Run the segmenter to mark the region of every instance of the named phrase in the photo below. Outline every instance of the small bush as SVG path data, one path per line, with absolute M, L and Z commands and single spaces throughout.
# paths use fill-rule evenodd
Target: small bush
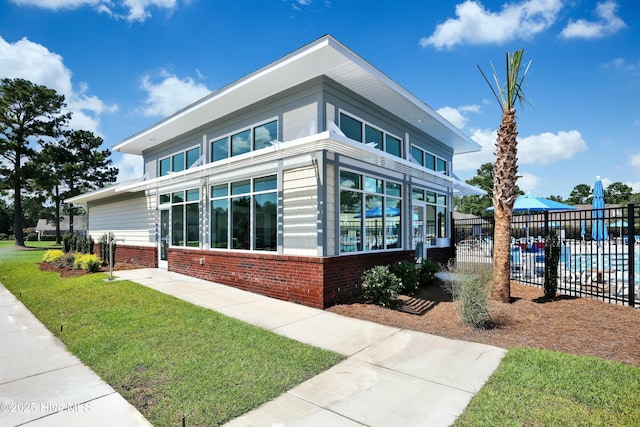
M 84 254 L 92 254 L 94 251 L 94 243 L 93 239 L 89 236 L 89 237 L 84 236 L 76 237 L 76 242 L 75 251 Z
M 366 300 L 375 304 L 387 307 L 394 307 L 398 305 L 398 298 L 402 285 L 401 280 L 391 272 L 387 266 L 377 266 L 365 271 L 361 277 L 361 286 L 363 290 L 363 295 Z
M 74 269 L 81 269 L 85 270 L 89 272 L 94 272 L 98 271 L 101 266 L 101 262 L 97 256 L 93 254 L 82 254 L 76 256 L 74 262 Z
M 5 241 L 3 240 L 8 240 L 9 236 L 8 235 L 4 233 L 0 233 L 0 240 Z
M 69 253 L 75 251 L 76 247 L 77 238 L 75 234 L 71 233 L 67 233 L 62 237 L 64 250 L 65 253 Z
M 109 244 L 115 237 L 113 233 L 105 233 L 98 239 L 99 256 L 103 263 L 103 265 L 110 265 L 110 261 L 111 257 L 109 253 Z M 114 242 L 111 246 L 113 258 L 115 259 L 116 245 Z
M 61 267 L 70 268 L 74 268 L 74 265 L 75 257 L 73 254 L 69 253 L 65 253 L 63 256 L 57 259 L 52 263 Z
M 423 259 L 419 267 L 418 276 L 419 287 L 426 287 L 434 284 L 438 281 L 435 275 L 439 270 L 439 265 L 435 262 L 431 260 L 427 259 Z
M 54 235 L 41 235 L 40 237 L 40 241 L 54 241 L 56 240 L 56 236 Z
M 477 328 L 489 328 L 491 319 L 488 309 L 491 288 L 492 270 L 490 266 L 485 264 L 463 264 L 461 267 L 449 267 L 450 278 L 445 281 L 445 287 L 452 295 L 453 299 L 459 303 L 460 316 L 463 324 Z
M 545 240 L 545 268 L 544 295 L 548 298 L 555 298 L 557 290 L 559 276 L 558 267 L 561 252 L 560 243 L 556 230 L 551 228 Z
M 27 235 L 25 239 L 27 241 L 38 241 L 38 234 L 32 232 Z
M 400 290 L 400 293 L 408 295 L 413 295 L 417 291 L 419 283 L 418 281 L 419 275 L 418 269 L 416 268 L 416 264 L 406 261 L 400 261 L 395 263 L 388 269 L 401 280 L 402 286 Z
M 44 262 L 53 263 L 64 256 L 65 255 L 63 251 L 59 250 L 55 249 L 57 250 L 48 250 L 44 255 L 42 261 Z

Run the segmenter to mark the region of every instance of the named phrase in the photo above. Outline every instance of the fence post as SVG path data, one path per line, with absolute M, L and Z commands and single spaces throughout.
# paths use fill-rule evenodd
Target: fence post
M 628 302 L 629 306 L 634 307 L 635 305 L 635 212 L 635 205 L 630 203 L 628 206 L 627 217 L 627 238 L 629 266 L 628 269 Z

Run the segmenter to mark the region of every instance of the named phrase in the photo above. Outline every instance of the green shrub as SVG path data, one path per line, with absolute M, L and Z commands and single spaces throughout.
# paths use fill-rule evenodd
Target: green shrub
M 445 280 L 445 287 L 452 295 L 453 299 L 459 303 L 459 308 L 462 324 L 478 328 L 489 328 L 491 320 L 488 308 L 491 289 L 492 269 L 490 265 L 486 264 L 462 264 L 458 267 L 449 267 L 449 278 Z
M 98 239 L 99 256 L 103 263 L 103 265 L 110 265 L 109 243 L 115 238 L 113 233 L 105 233 Z M 116 243 L 115 242 L 111 245 L 112 247 L 112 254 L 115 260 Z
M 423 259 L 419 267 L 418 277 L 419 287 L 426 287 L 434 284 L 438 281 L 435 275 L 439 270 L 440 268 L 437 263 L 431 260 L 427 259 Z
M 9 236 L 8 235 L 4 233 L 0 233 L 0 239 L 1 241 L 8 240 Z
M 63 241 L 64 252 L 66 253 L 70 253 L 75 251 L 76 250 L 76 246 L 77 238 L 75 234 L 71 233 L 65 233 L 62 239 Z
M 63 256 L 57 259 L 52 263 L 61 267 L 70 268 L 74 268 L 74 264 L 75 258 L 74 254 L 70 253 L 65 253 Z
M 417 291 L 419 282 L 418 281 L 419 274 L 415 263 L 404 261 L 400 261 L 393 264 L 388 270 L 401 280 L 402 286 L 400 290 L 400 293 L 408 295 L 413 295 Z
M 44 262 L 53 263 L 64 256 L 65 255 L 63 251 L 55 249 L 56 250 L 48 250 L 44 255 L 42 261 Z
M 25 239 L 27 241 L 38 241 L 38 234 L 33 232 L 32 232 L 28 234 L 27 235 Z
M 81 236 L 76 238 L 76 242 L 75 251 L 84 254 L 93 254 L 94 250 L 94 243 L 93 239 L 89 236 L 89 237 L 85 236 Z
M 99 270 L 101 266 L 101 262 L 97 256 L 93 254 L 81 254 L 76 256 L 74 262 L 74 269 L 81 269 L 85 270 L 89 272 L 95 272 Z
M 365 271 L 361 277 L 361 286 L 363 290 L 363 295 L 366 300 L 375 304 L 387 307 L 394 307 L 398 305 L 398 298 L 402 284 L 401 280 L 391 272 L 387 266 L 377 266 Z
M 56 240 L 56 236 L 54 235 L 41 235 L 40 237 L 40 241 L 54 241 Z
M 558 238 L 556 230 L 552 228 L 546 237 L 545 242 L 545 269 L 544 294 L 546 298 L 555 298 L 557 290 L 559 274 L 558 270 L 558 266 L 560 258 L 560 242 Z

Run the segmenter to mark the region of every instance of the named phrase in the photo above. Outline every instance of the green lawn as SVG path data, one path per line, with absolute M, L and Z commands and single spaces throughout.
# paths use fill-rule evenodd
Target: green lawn
M 105 273 L 61 280 L 56 274 L 40 272 L 36 265 L 44 252 L 1 250 L 7 243 L 0 244 L 0 281 L 22 300 L 79 357 L 129 400 L 155 425 L 179 425 L 182 415 L 186 415 L 189 426 L 221 423 L 243 413 L 327 368 L 342 358 L 338 355 L 300 344 L 129 282 L 104 282 Z M 454 425 L 463 426 L 640 426 L 640 368 L 620 363 L 541 350 L 513 348 L 507 354 L 496 371 Z
M 474 398 L 468 408 L 456 422 L 454 426 L 486 426 L 490 425 L 513 426 L 640 426 L 640 367 L 589 357 L 583 357 L 542 350 L 511 348 L 488 382 Z
M 11 243 L 1 242 L 0 247 L 0 281 L 15 295 L 86 364 L 136 407 L 156 426 L 180 425 L 183 414 L 189 426 L 220 424 L 246 412 L 273 398 L 340 361 L 342 356 L 291 340 L 128 281 L 103 281 L 109 276 L 103 273 L 63 279 L 59 275 L 40 271 L 37 265 L 45 250 L 8 250 Z M 43 242 L 37 246 L 51 247 L 51 242 Z

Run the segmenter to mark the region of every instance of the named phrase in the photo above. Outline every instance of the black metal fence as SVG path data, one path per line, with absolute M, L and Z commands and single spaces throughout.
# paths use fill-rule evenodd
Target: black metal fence
M 558 291 L 567 295 L 593 297 L 607 302 L 635 307 L 640 306 L 640 209 L 632 204 L 626 206 L 610 207 L 597 210 L 587 209 L 571 211 L 514 214 L 512 221 L 511 264 L 511 278 L 520 282 L 543 287 L 545 279 L 545 241 L 551 229 L 555 229 L 561 245 Z M 459 219 L 453 221 L 453 240 L 457 263 L 493 263 L 493 239 L 494 223 L 493 216 L 474 219 Z

